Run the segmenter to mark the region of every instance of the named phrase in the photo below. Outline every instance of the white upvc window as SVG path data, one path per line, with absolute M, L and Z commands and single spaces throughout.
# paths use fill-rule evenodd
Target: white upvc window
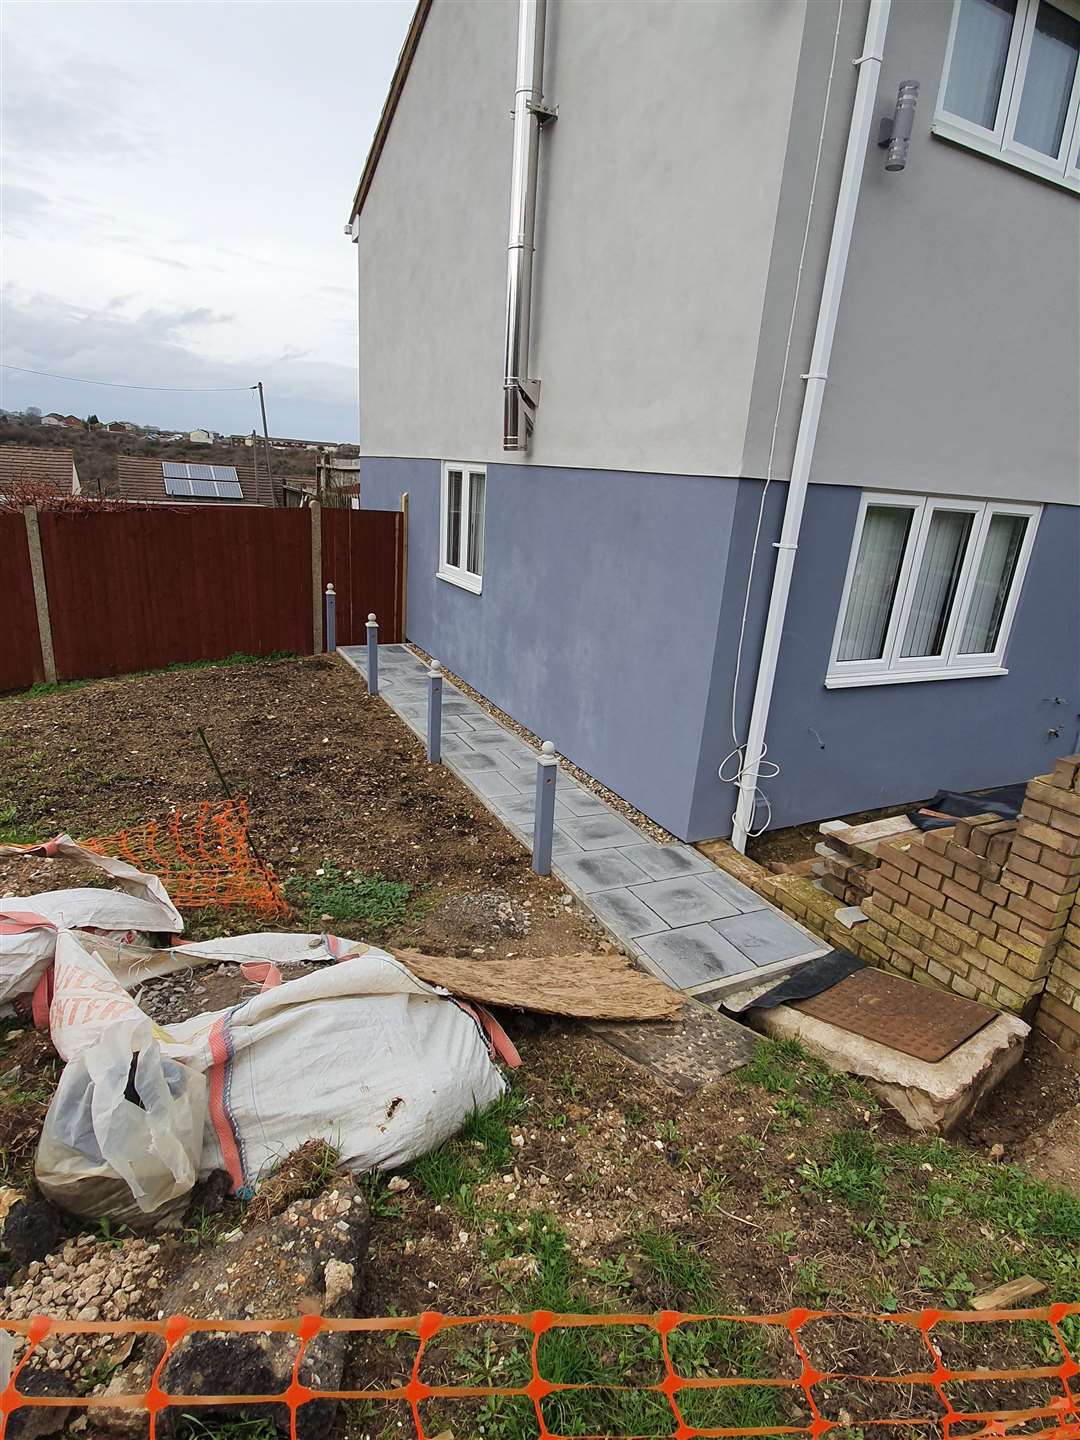
M 442 468 L 440 541 L 438 577 L 477 593 L 482 591 L 486 473 L 484 466 L 445 461 Z
M 827 688 L 1008 673 L 1004 665 L 1005 648 L 1038 523 L 1041 506 L 935 497 L 863 492 L 826 679 Z
M 1080 0 L 955 0 L 933 132 L 1080 192 Z

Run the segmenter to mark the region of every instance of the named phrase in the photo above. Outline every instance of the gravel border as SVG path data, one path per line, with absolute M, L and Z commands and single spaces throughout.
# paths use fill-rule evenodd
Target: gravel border
M 576 765 L 560 752 L 556 751 L 562 770 L 659 844 L 682 844 L 680 840 Z M 538 751 L 542 743 L 541 738 L 516 721 L 440 662 L 443 674 L 475 703 L 496 720 Z M 404 646 L 428 666 L 434 658 L 414 643 L 406 641 Z

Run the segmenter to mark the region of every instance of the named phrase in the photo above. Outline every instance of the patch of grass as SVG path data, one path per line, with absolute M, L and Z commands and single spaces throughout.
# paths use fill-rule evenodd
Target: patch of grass
M 0 809 L 0 844 L 33 844 L 40 838 L 36 827 L 17 824 L 18 808 L 14 803 Z
M 824 1160 L 807 1159 L 798 1168 L 805 1190 L 811 1192 L 831 1192 L 852 1208 L 879 1214 L 884 1204 L 887 1165 L 871 1135 L 862 1130 L 847 1129 L 836 1132 L 831 1138 Z
M 517 1087 L 510 1085 L 487 1109 L 474 1111 L 456 1138 L 417 1160 L 409 1171 L 410 1178 L 423 1187 L 437 1204 L 451 1203 L 463 1216 L 475 1213 L 474 1189 L 476 1185 L 513 1163 L 512 1125 L 526 1107 L 526 1097 Z
M 123 675 L 72 679 L 56 682 L 39 682 L 25 690 L 12 693 L 1 698 L 9 700 L 19 700 L 42 697 L 86 687 L 98 680 L 112 680 L 140 678 L 148 676 L 225 666 L 259 665 L 287 659 L 298 658 L 296 652 L 288 650 L 276 650 L 262 656 L 240 651 L 225 657 L 173 663 L 160 668 L 129 672 Z
M 771 1094 L 792 1093 L 797 1090 L 800 1076 L 798 1067 L 807 1057 L 798 1042 L 787 1040 L 761 1039 L 758 1044 L 754 1057 L 741 1071 L 741 1077 L 760 1086 Z
M 177 1440 L 277 1440 L 278 1434 L 276 1426 L 268 1419 L 249 1419 L 241 1417 L 236 1419 L 207 1421 L 194 1414 L 183 1413 Z
M 336 865 L 327 864 L 312 876 L 293 875 L 285 883 L 286 899 L 301 913 L 314 917 L 328 916 L 333 924 L 361 924 L 373 931 L 384 931 L 405 921 L 413 887 L 407 882 L 388 881 L 380 874 L 349 874 Z

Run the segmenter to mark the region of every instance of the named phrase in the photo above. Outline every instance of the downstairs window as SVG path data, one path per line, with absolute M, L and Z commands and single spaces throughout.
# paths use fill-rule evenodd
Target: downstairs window
M 830 687 L 1004 673 L 1004 652 L 1039 516 L 1038 506 L 864 493 L 854 538 L 826 684 Z
M 484 467 L 448 462 L 443 465 L 442 476 L 440 551 L 437 573 L 440 578 L 478 593 L 482 590 L 486 472 Z

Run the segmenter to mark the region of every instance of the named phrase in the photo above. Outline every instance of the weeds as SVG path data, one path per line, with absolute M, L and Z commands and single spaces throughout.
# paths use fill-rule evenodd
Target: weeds
M 239 651 L 222 658 L 177 662 L 157 669 L 141 670 L 127 673 L 122 676 L 95 677 L 104 680 L 129 680 L 153 675 L 205 669 L 221 666 L 259 665 L 287 659 L 298 658 L 296 652 L 288 650 L 276 650 L 263 655 L 258 655 Z M 23 691 L 15 692 L 1 698 L 15 700 L 38 698 L 82 688 L 94 683 L 96 678 L 80 678 L 53 682 L 39 682 Z
M 270 1419 L 248 1419 L 242 1418 L 214 1421 L 207 1421 L 191 1413 L 183 1413 L 177 1440 L 277 1440 L 278 1430 Z
M 485 1110 L 474 1112 L 455 1139 L 421 1157 L 410 1169 L 410 1177 L 424 1188 L 437 1204 L 450 1203 L 462 1216 L 475 1214 L 474 1190 L 476 1185 L 512 1163 L 514 1148 L 512 1142 L 511 1125 L 525 1108 L 526 1098 L 517 1088 L 511 1086 Z
M 804 1182 L 804 1192 L 826 1191 L 834 1194 L 852 1208 L 879 1213 L 884 1201 L 886 1168 L 872 1137 L 863 1131 L 849 1129 L 840 1131 L 832 1136 L 827 1157 L 824 1161 L 809 1158 L 797 1168 Z
M 385 931 L 405 921 L 412 888 L 409 883 L 386 880 L 381 874 L 367 875 L 342 871 L 338 866 L 328 864 L 311 876 L 292 875 L 285 883 L 286 898 L 296 909 L 313 917 L 329 916 L 331 923 L 364 925 L 369 931 Z

